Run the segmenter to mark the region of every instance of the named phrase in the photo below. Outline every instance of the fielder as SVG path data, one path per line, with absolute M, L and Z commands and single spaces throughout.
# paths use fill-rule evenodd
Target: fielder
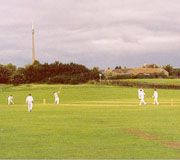
M 60 91 L 56 92 L 54 92 L 55 102 L 55 104 L 59 104 L 59 98 L 58 94 L 60 94 Z
M 138 90 L 138 98 L 141 99 L 140 97 L 141 89 L 144 93 L 144 90 L 141 88 L 139 89 Z
M 154 89 L 154 92 L 152 97 L 154 97 L 154 101 L 153 104 L 155 104 L 159 105 L 158 98 L 158 93 L 156 89 Z
M 14 99 L 13 95 L 10 95 L 8 98 L 8 105 L 13 104 L 14 104 L 13 99 Z
M 29 94 L 26 99 L 26 103 L 28 103 L 28 112 L 31 112 L 33 107 L 33 102 L 34 100 L 32 96 L 30 95 L 32 94 Z
M 144 101 L 145 93 L 143 89 L 140 89 L 139 91 L 139 95 L 140 101 L 139 105 L 142 105 L 143 102 L 146 106 L 146 102 Z

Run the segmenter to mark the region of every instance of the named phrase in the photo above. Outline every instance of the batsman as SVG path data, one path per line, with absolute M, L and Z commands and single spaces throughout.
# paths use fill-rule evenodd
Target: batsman
M 59 104 L 59 96 L 61 88 L 60 89 L 60 90 L 56 92 L 54 92 L 55 102 L 55 104 Z

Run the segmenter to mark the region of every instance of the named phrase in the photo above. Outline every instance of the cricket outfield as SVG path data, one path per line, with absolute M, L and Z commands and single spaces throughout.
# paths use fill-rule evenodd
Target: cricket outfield
M 151 159 L 180 159 L 180 107 L 180 90 L 158 89 L 160 106 L 152 105 L 153 99 L 152 100 L 153 89 L 145 89 L 146 95 L 145 101 L 149 103 L 145 106 L 139 106 L 137 96 L 137 88 L 129 87 L 112 86 L 104 85 L 92 85 L 88 84 L 82 85 L 49 85 L 30 84 L 26 85 L 15 86 L 7 85 L 0 85 L 0 158 L 17 159 L 54 159 L 58 158 L 65 159 Z M 31 113 L 27 112 L 27 106 L 25 103 L 25 98 L 30 92 L 34 98 L 34 107 Z M 54 99 L 53 92 L 61 89 L 60 98 L 60 105 L 54 105 Z M 7 98 L 11 93 L 14 97 L 15 105 L 7 105 Z M 43 99 L 46 99 L 46 104 L 43 104 Z

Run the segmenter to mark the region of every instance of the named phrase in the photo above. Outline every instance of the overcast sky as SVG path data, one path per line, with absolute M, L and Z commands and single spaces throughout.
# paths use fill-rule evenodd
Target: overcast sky
M 155 63 L 159 65 L 171 64 L 175 67 L 180 67 L 180 0 L 0 0 L 0 63 L 5 64 L 12 63 L 18 66 L 23 66 L 31 63 L 32 46 L 31 27 L 32 21 L 34 21 L 35 33 L 35 49 L 36 59 L 42 63 L 46 62 L 51 63 L 55 61 L 59 61 L 63 63 L 68 63 L 73 62 L 85 65 L 90 68 L 97 66 L 101 68 L 114 67 L 118 65 L 130 67 L 138 67 L 145 63 Z

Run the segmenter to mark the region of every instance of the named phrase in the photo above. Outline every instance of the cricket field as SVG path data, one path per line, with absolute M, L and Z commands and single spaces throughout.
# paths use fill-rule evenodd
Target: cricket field
M 137 96 L 138 88 L 132 87 L 126 87 L 106 85 L 94 85 L 90 84 L 76 85 L 58 85 L 30 84 L 17 86 L 5 85 L 0 84 L 0 159 L 180 159 L 180 90 L 166 89 L 158 89 L 160 105 L 152 105 L 153 99 L 153 89 L 144 89 L 146 94 L 145 100 L 147 105 L 138 106 L 139 102 Z M 25 104 L 25 99 L 30 92 L 34 98 L 34 102 L 33 111 L 29 113 L 27 110 L 27 104 Z M 61 89 L 60 98 L 60 104 L 55 106 L 53 92 Z M 14 97 L 15 105 L 7 105 L 7 98 L 11 93 Z

